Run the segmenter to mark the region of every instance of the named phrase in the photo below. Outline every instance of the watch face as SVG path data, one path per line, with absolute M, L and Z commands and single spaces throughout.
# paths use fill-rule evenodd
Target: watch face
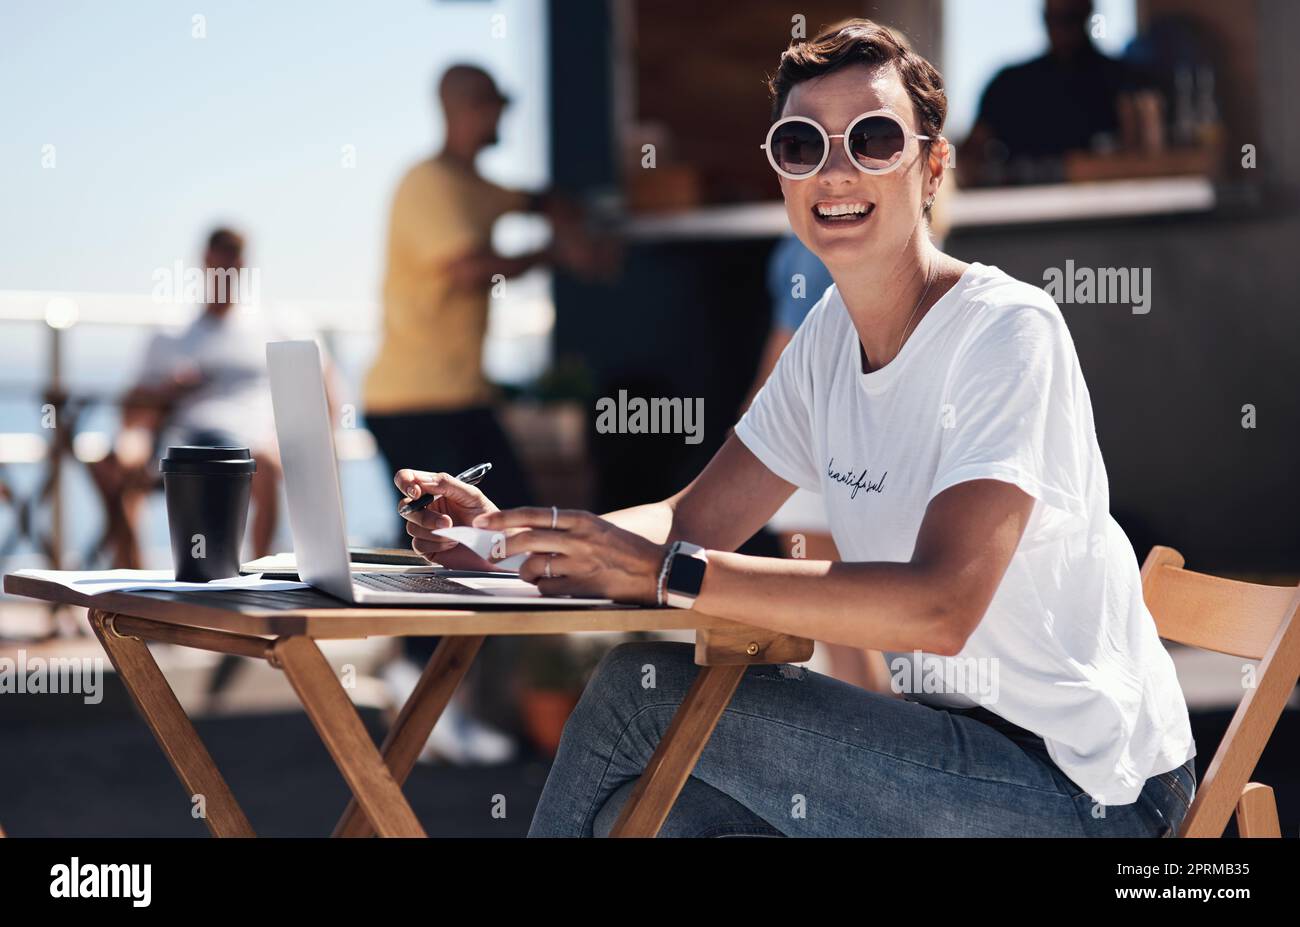
M 674 557 L 666 583 L 667 589 L 673 593 L 693 597 L 698 597 L 702 584 L 707 561 L 680 554 Z

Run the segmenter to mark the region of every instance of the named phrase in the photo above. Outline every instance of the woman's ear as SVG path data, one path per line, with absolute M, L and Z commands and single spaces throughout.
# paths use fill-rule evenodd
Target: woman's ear
M 950 140 L 943 136 L 940 136 L 939 140 L 942 146 L 944 165 L 946 169 L 951 170 L 956 169 L 956 147 Z
M 931 146 L 929 154 L 929 175 L 926 181 L 926 191 L 928 198 L 936 195 L 942 183 L 946 169 L 955 166 L 955 148 L 946 137 L 939 136 Z

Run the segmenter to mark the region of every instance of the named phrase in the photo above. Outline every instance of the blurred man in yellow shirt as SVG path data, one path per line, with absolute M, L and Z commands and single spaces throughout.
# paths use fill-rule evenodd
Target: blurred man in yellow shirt
M 487 460 L 493 464 L 491 483 L 502 505 L 522 505 L 531 502 L 524 473 L 492 409 L 494 391 L 482 372 L 483 345 L 487 328 L 489 295 L 494 283 L 551 262 L 581 272 L 592 268 L 595 251 L 583 232 L 577 211 L 553 195 L 507 190 L 479 176 L 475 164 L 478 153 L 497 142 L 497 125 L 508 101 L 485 70 L 459 64 L 446 70 L 439 83 L 439 97 L 445 114 L 446 138 L 442 152 L 413 166 L 400 181 L 392 204 L 383 295 L 384 313 L 382 343 L 364 384 L 365 417 L 391 472 L 403 467 L 457 471 Z M 496 220 L 509 212 L 543 212 L 554 226 L 552 244 L 540 251 L 508 258 L 492 251 L 491 232 Z
M 384 315 L 381 345 L 364 382 L 365 418 L 391 473 L 404 467 L 456 472 L 485 461 L 494 464 L 489 480 L 494 496 L 504 508 L 533 503 L 525 473 L 493 410 L 494 390 L 483 374 L 482 361 L 490 293 L 495 283 L 548 263 L 583 273 L 597 270 L 598 250 L 584 234 L 580 212 L 557 196 L 504 189 L 478 175 L 475 163 L 478 153 L 497 142 L 499 120 L 508 101 L 485 70 L 460 64 L 445 71 L 437 88 L 447 127 L 442 152 L 413 166 L 400 181 L 392 203 L 383 294 Z M 470 718 L 454 700 L 442 717 L 425 751 L 459 762 L 501 763 L 514 753 L 510 740 Z M 493 252 L 490 235 L 497 219 L 510 212 L 542 212 L 551 220 L 553 241 L 546 249 L 508 258 Z M 399 660 L 385 672 L 399 699 L 404 701 L 437 639 L 406 639 L 407 655 L 420 663 Z M 401 528 L 399 547 L 410 543 L 394 503 L 394 520 Z

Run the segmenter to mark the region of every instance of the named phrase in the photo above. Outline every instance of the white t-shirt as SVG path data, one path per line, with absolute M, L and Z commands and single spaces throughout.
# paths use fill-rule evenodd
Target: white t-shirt
M 293 337 L 307 337 L 300 323 L 285 325 L 257 305 L 235 304 L 221 317 L 200 310 L 194 320 L 181 332 L 156 334 L 147 347 L 139 381 L 156 384 L 184 368 L 197 371 L 202 380 L 197 387 L 180 397 L 167 420 L 162 446 L 194 440 L 195 433 L 210 432 L 224 435 L 254 449 L 274 443 L 274 422 L 265 352 L 266 342 Z
M 958 656 L 886 653 L 897 688 L 920 700 L 947 706 L 980 705 L 1043 738 L 1050 755 L 1064 773 L 1101 804 L 1120 805 L 1135 801 L 1148 777 L 1176 768 L 1195 754 L 1186 705 L 1173 665 L 1142 598 L 1139 569 L 1131 544 L 1109 513 L 1108 483 L 1094 428 L 1090 399 L 1067 326 L 1054 302 L 1041 290 L 1013 279 L 996 268 L 974 263 L 918 324 L 897 357 L 878 371 L 862 374 L 857 333 L 835 286 L 831 286 L 794 337 L 736 429 L 737 436 L 772 472 L 794 485 L 822 493 L 835 542 L 844 562 L 908 562 L 929 500 L 945 489 L 969 480 L 994 479 L 1017 485 L 1036 500 L 1026 531 L 983 619 Z
M 803 532 L 807 533 L 828 534 L 829 528 L 826 518 L 824 503 L 820 495 L 803 489 L 797 489 L 769 520 L 767 526 L 773 532 L 784 533 Z

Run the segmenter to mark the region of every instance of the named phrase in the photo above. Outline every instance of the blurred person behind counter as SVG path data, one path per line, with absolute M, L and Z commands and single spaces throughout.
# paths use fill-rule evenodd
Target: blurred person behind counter
M 1043 16 L 1049 49 L 1039 57 L 1000 69 L 983 92 L 974 126 L 962 147 L 957 166 L 964 186 L 1063 180 L 1062 158 L 1069 152 L 1099 150 L 1119 144 L 1132 130 L 1124 125 L 1128 103 L 1150 101 L 1138 73 L 1126 62 L 1106 55 L 1095 46 L 1090 30 L 1096 17 L 1092 0 L 1044 0 Z

